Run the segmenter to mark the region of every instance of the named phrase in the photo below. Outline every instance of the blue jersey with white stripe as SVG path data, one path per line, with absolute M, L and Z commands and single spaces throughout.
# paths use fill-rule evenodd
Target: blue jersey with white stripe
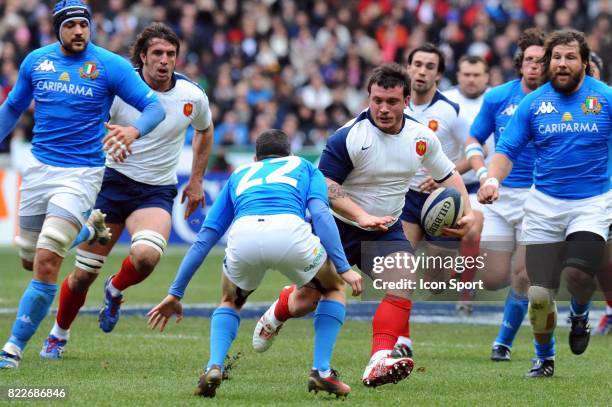
M 526 95 L 521 84 L 521 80 L 517 79 L 494 88 L 485 94 L 482 106 L 470 129 L 470 134 L 478 140 L 480 144 L 484 144 L 492 132 L 494 133 L 495 143 L 497 145 L 510 119 L 521 101 Z M 503 181 L 503 185 L 514 188 L 529 188 L 533 183 L 533 174 L 535 158 L 535 148 L 530 140 L 514 161 L 511 173 Z
M 605 84 L 587 75 L 579 89 L 568 95 L 557 92 L 549 82 L 525 97 L 510 120 L 496 149 L 514 162 L 530 140 L 534 143 L 536 155 L 534 182 L 536 189 L 550 196 L 561 199 L 581 199 L 603 194 L 609 190 L 608 168 L 610 141 L 612 130 L 612 90 Z
M 101 142 L 105 133 L 104 123 L 109 117 L 109 110 L 116 94 L 141 112 L 149 104 L 157 102 L 157 98 L 148 86 L 142 81 L 128 61 L 117 55 L 90 43 L 84 52 L 69 56 L 62 54 L 60 43 L 54 43 L 31 52 L 24 60 L 20 68 L 18 79 L 6 102 L 19 113 L 25 111 L 34 98 L 35 104 L 32 154 L 40 161 L 46 164 L 62 167 L 95 167 L 104 165 L 104 155 Z
M 271 158 L 241 166 L 234 171 L 213 204 L 204 221 L 203 228 L 208 227 L 222 233 L 228 228 L 232 221 L 243 216 L 256 215 L 293 214 L 303 219 L 309 200 L 317 198 L 328 204 L 326 181 L 321 172 L 305 159 L 295 156 Z

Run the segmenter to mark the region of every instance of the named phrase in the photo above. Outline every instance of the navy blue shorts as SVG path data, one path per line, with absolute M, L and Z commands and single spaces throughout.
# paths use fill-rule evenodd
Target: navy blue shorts
M 422 229 L 421 218 L 421 212 L 425 202 L 430 194 L 417 191 L 410 189 L 405 196 L 405 203 L 400 218 L 402 221 L 419 225 Z M 457 242 L 461 239 L 453 237 L 431 236 L 425 234 L 426 240 L 430 242 Z
M 403 233 L 401 222 L 397 222 L 389 228 L 387 232 L 367 231 L 345 223 L 335 218 L 336 223 L 338 227 L 344 251 L 348 261 L 351 266 L 357 265 L 360 270 L 371 277 L 371 273 L 373 257 L 378 256 L 385 256 L 400 251 L 414 253 L 414 249 Z M 362 253 L 362 242 L 370 242 L 363 246 L 365 250 Z
M 176 185 L 170 185 L 160 186 L 145 184 L 134 180 L 111 168 L 106 167 L 102 185 L 95 204 L 95 208 L 100 210 L 107 215 L 106 219 L 106 223 L 123 224 L 128 216 L 135 211 L 139 209 L 154 207 L 163 209 L 172 215 L 172 206 L 177 193 Z

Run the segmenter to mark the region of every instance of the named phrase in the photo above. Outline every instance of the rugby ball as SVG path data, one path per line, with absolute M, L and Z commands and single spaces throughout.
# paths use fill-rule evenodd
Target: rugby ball
M 457 222 L 463 215 L 464 204 L 461 195 L 456 189 L 441 187 L 432 192 L 424 203 L 421 213 L 421 224 L 426 233 L 431 236 L 440 236 L 443 228 L 447 228 L 455 227 Z

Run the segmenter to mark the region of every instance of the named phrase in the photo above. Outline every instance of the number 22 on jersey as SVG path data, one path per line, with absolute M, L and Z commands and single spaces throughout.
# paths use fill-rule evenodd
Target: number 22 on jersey
M 288 156 L 286 157 L 277 158 L 264 162 L 255 162 L 246 166 L 248 170 L 240 180 L 236 188 L 236 196 L 240 195 L 248 189 L 252 187 L 264 184 L 281 183 L 287 184 L 297 188 L 297 180 L 286 175 L 298 168 L 301 163 L 301 158 L 294 156 Z M 269 165 L 284 162 L 286 163 L 265 176 L 256 176 L 259 171 L 267 164 Z

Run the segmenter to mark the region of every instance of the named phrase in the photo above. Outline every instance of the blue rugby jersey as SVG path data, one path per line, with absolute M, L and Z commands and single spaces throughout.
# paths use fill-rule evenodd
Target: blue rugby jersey
M 508 124 L 496 150 L 505 155 L 514 162 L 528 142 L 533 141 L 536 156 L 534 182 L 536 189 L 550 196 L 561 199 L 581 199 L 603 194 L 609 190 L 608 168 L 610 141 L 612 129 L 612 91 L 607 85 L 587 75 L 579 90 L 567 95 L 557 92 L 550 82 L 524 97 Z
M 151 104 L 159 103 L 156 96 L 134 71 L 128 61 L 113 53 L 90 43 L 84 52 L 69 56 L 62 54 L 60 43 L 54 43 L 31 52 L 24 60 L 20 68 L 18 81 L 5 102 L 15 111 L 20 113 L 26 110 L 33 98 L 35 102 L 35 120 L 32 153 L 40 161 L 46 164 L 63 167 L 95 167 L 104 165 L 104 155 L 101 142 L 105 133 L 104 123 L 109 117 L 109 111 L 115 94 L 141 111 Z
M 321 172 L 305 159 L 295 156 L 277 158 L 271 158 L 241 166 L 234 171 L 220 193 L 207 215 L 201 230 L 208 227 L 223 234 L 234 220 L 243 216 L 256 215 L 293 214 L 303 219 L 309 200 L 315 198 L 328 203 L 326 182 Z
M 523 90 L 520 78 L 496 87 L 485 94 L 482 106 L 470 129 L 470 134 L 478 140 L 480 144 L 484 144 L 493 131 L 496 145 L 497 145 L 507 124 L 526 94 Z M 535 149 L 532 142 L 528 142 L 514 161 L 511 173 L 501 182 L 505 186 L 515 188 L 529 188 L 533 183 L 533 174 L 535 158 Z

